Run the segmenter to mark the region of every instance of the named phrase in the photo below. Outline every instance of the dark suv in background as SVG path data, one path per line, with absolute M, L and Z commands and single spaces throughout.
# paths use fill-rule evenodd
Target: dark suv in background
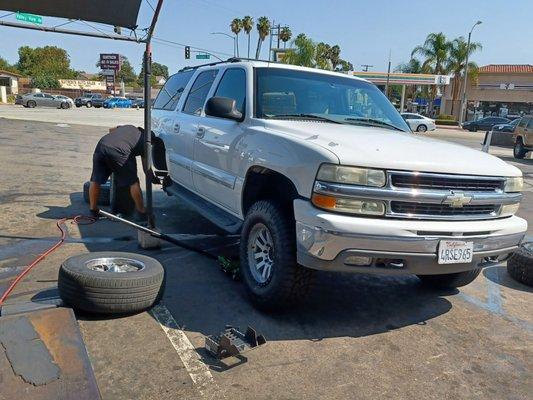
M 74 101 L 76 107 L 78 107 L 85 106 L 89 108 L 96 104 L 97 103 L 101 106 L 102 104 L 105 99 L 101 94 L 97 93 L 89 93 L 77 98 Z

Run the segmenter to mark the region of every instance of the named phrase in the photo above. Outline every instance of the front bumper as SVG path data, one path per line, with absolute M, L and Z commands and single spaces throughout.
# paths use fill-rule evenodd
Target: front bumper
M 392 274 L 415 274 L 424 275 L 454 273 L 494 264 L 497 257 L 505 256 L 517 248 L 524 236 L 527 229 L 527 222 L 517 216 L 493 220 L 469 221 L 441 221 L 395 220 L 380 218 L 364 218 L 330 213 L 317 209 L 306 200 L 295 200 L 294 205 L 296 222 L 297 244 L 297 259 L 301 265 L 315 269 L 334 271 Z M 474 242 L 473 263 L 438 265 L 437 253 L 440 239 L 454 239 Z M 346 261 L 349 256 L 371 257 L 373 262 L 367 266 L 350 265 Z

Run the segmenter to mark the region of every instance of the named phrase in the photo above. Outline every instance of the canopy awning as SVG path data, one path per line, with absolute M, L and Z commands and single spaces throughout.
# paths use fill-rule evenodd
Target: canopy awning
M 133 29 L 137 26 L 137 19 L 141 3 L 141 0 L 37 0 L 0 0 L 0 10 L 29 13 L 38 15 L 80 20 L 89 21 Z

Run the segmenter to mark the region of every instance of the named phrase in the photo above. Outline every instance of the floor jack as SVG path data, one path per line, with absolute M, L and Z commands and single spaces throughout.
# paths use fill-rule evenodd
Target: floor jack
M 218 336 L 214 335 L 206 336 L 205 341 L 205 349 L 219 360 L 227 357 L 236 356 L 246 351 L 257 347 L 266 343 L 266 339 L 262 334 L 258 334 L 252 327 L 248 327 L 244 334 L 237 328 L 231 326 L 227 326 Z M 213 254 L 207 251 L 193 246 L 181 240 L 175 238 L 171 236 L 143 226 L 108 212 L 100 210 L 100 215 L 112 220 L 118 221 L 130 226 L 158 240 L 162 240 L 173 244 L 188 250 L 194 251 L 213 259 L 220 261 L 220 257 Z

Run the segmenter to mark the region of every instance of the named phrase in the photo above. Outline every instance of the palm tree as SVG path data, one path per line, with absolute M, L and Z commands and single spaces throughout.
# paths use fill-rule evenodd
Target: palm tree
M 341 51 L 339 46 L 337 45 L 333 45 L 335 46 L 331 46 L 329 53 L 329 59 L 331 63 L 332 67 L 334 71 L 341 61 L 340 54 Z
M 287 26 L 282 28 L 279 34 L 280 39 L 284 44 L 284 48 L 286 48 L 286 43 L 291 39 L 292 35 L 292 33 L 289 27 L 288 28 Z
M 316 67 L 317 63 L 316 57 L 317 53 L 317 45 L 303 33 L 298 35 L 292 43 L 292 48 L 288 50 L 283 57 L 282 62 L 288 64 L 304 66 L 309 67 Z
M 453 40 L 450 47 L 449 58 L 446 65 L 446 69 L 453 75 L 452 92 L 452 99 L 451 114 L 454 115 L 454 106 L 458 99 L 459 89 L 460 89 L 466 61 L 467 55 L 470 56 L 477 51 L 482 49 L 482 45 L 478 42 L 471 42 L 469 48 L 465 39 L 462 36 Z M 469 62 L 467 67 L 468 69 L 468 76 L 475 80 L 477 73 L 477 64 L 473 62 Z
M 242 20 L 238 18 L 234 18 L 231 23 L 230 26 L 232 32 L 236 35 L 235 42 L 237 57 L 239 57 L 239 47 L 238 36 L 241 31 L 243 27 L 243 22 Z
M 316 45 L 316 54 L 315 52 L 316 65 L 318 68 L 322 69 L 331 70 L 331 63 L 330 59 L 331 45 L 321 42 Z
M 451 47 L 451 43 L 447 40 L 445 35 L 442 33 L 430 33 L 422 46 L 418 46 L 414 48 L 411 54 L 412 57 L 419 55 L 423 57 L 422 69 L 425 73 L 429 73 L 437 75 L 443 75 L 447 74 L 446 63 Z M 437 87 L 432 85 L 430 90 L 431 104 L 430 111 L 433 109 L 432 104 L 437 95 Z
M 256 52 L 256 59 L 259 59 L 260 52 L 261 50 L 261 46 L 266 37 L 269 35 L 271 27 L 271 23 L 267 17 L 263 16 L 264 17 L 259 17 L 258 20 L 256 27 L 258 32 L 259 37 Z
M 420 60 L 416 58 L 411 58 L 407 63 L 403 63 L 397 66 L 394 70 L 396 72 L 406 73 L 413 74 L 420 74 L 425 72 L 423 68 Z M 406 88 L 406 97 L 414 100 L 417 95 L 417 92 L 422 92 L 422 96 L 429 96 L 429 92 L 426 85 L 422 87 L 413 85 L 408 85 Z
M 242 20 L 242 26 L 248 38 L 248 50 L 247 57 L 250 58 L 250 32 L 251 32 L 253 28 L 254 22 L 253 18 L 250 16 L 245 16 Z

